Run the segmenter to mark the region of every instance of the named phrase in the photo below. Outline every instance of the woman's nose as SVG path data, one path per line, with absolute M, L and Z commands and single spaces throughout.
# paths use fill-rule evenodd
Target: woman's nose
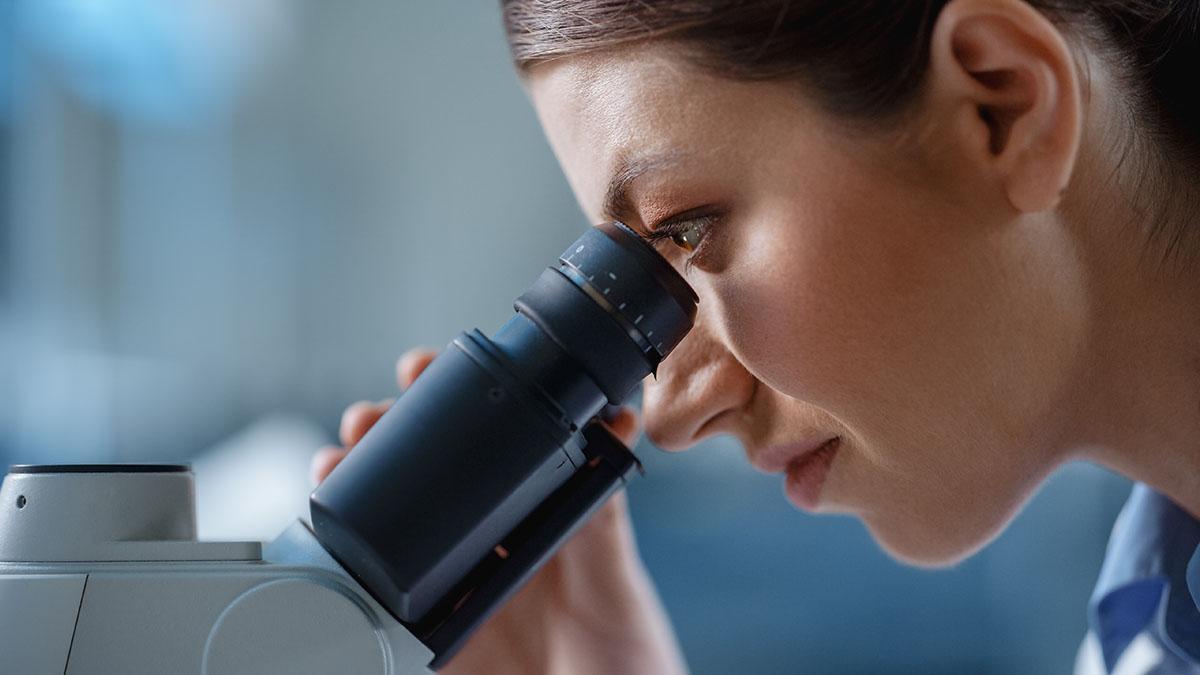
M 701 319 L 694 328 L 660 367 L 656 377 L 647 378 L 644 384 L 643 407 L 645 430 L 651 441 L 663 449 L 682 451 L 705 437 L 735 430 L 741 409 L 745 407 L 754 391 L 754 378 L 723 345 L 714 338 Z

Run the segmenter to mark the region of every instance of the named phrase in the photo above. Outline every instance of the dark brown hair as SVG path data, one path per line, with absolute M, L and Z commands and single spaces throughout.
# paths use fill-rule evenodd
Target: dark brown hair
M 694 63 L 716 74 L 738 80 L 800 80 L 831 111 L 854 118 L 875 118 L 902 110 L 918 89 L 927 70 L 930 36 L 935 21 L 946 0 L 502 0 L 504 20 L 516 66 L 523 72 L 545 61 L 651 39 L 677 42 Z M 1189 180 L 1194 187 L 1200 162 L 1200 96 L 1193 95 L 1200 58 L 1200 0 L 1026 0 L 1056 22 L 1076 28 L 1076 33 L 1092 40 L 1114 62 L 1129 91 L 1129 116 L 1149 143 L 1140 143 L 1168 165 L 1182 163 L 1191 169 Z M 1169 227 L 1167 251 L 1175 250 L 1189 227 Z

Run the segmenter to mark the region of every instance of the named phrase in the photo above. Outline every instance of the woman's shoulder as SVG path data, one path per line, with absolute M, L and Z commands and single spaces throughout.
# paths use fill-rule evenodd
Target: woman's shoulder
M 1140 662 L 1153 661 L 1157 663 L 1155 672 L 1200 672 L 1200 643 L 1200 521 L 1166 497 L 1143 484 L 1136 484 L 1115 523 L 1098 581 L 1089 604 L 1090 641 L 1094 639 L 1107 672 L 1124 671 L 1129 658 L 1134 657 Z M 1140 667 L 1130 672 L 1149 672 Z

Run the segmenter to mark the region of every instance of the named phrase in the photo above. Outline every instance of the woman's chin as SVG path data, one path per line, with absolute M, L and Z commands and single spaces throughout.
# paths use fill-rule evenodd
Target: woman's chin
M 948 527 L 915 527 L 910 524 L 878 524 L 864 518 L 864 523 L 874 539 L 888 555 L 901 563 L 916 567 L 932 569 L 949 567 L 958 564 L 984 547 L 1003 530 L 1003 523 L 984 529 L 964 530 L 961 523 L 947 523 Z

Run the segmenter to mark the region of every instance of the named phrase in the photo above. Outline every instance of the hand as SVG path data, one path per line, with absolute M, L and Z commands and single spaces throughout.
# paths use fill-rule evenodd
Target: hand
M 649 673 L 667 675 L 687 672 L 674 634 L 637 552 L 624 492 L 617 493 L 526 585 L 472 635 L 460 652 L 439 672 L 444 674 L 477 673 L 499 674 L 564 673 L 573 674 Z M 393 403 L 388 400 L 375 403 L 359 401 L 345 409 L 338 434 L 343 447 L 324 447 L 312 458 L 313 483 L 321 482 Z M 437 355 L 433 350 L 411 350 L 397 362 L 397 379 L 403 391 Z M 608 425 L 617 437 L 630 446 L 640 430 L 635 412 L 626 408 Z

